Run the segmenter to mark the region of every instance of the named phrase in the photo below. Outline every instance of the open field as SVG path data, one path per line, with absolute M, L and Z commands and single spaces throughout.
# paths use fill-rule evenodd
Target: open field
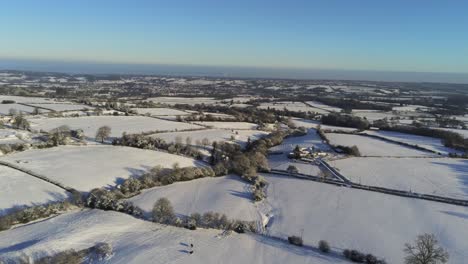
M 30 104 L 31 106 L 36 107 L 44 108 L 59 112 L 62 111 L 73 111 L 87 109 L 93 109 L 93 107 L 86 105 L 81 104 L 77 104 L 67 103 L 69 104 L 61 103 L 50 103 L 48 104 Z M 40 109 L 40 111 L 43 111 L 45 109 Z
M 320 108 L 327 111 L 332 112 L 340 112 L 342 109 L 338 107 L 330 106 L 320 102 L 314 101 L 308 101 L 305 103 L 311 106 L 316 108 Z
M 12 209 L 58 201 L 64 200 L 67 196 L 66 192 L 63 189 L 27 174 L 11 168 L 1 165 L 0 170 L 0 215 L 7 213 Z
M 94 138 L 98 128 L 102 126 L 107 126 L 111 127 L 111 137 L 120 137 L 123 132 L 131 134 L 158 130 L 161 131 L 168 131 L 192 129 L 196 129 L 203 128 L 198 125 L 171 121 L 148 117 L 138 116 L 87 116 L 85 117 L 53 118 L 33 118 L 29 119 L 32 129 L 49 131 L 62 125 L 66 125 L 73 129 L 83 129 L 84 133 L 87 137 Z
M 190 113 L 176 109 L 168 108 L 133 108 L 131 109 L 137 111 L 138 114 L 148 114 L 154 116 L 174 116 L 181 115 L 179 116 L 189 115 Z
M 239 130 L 233 131 L 225 129 L 205 129 L 207 130 L 202 130 L 182 132 L 174 132 L 160 133 L 149 135 L 155 138 L 160 138 L 168 142 L 175 142 L 177 138 L 181 139 L 183 144 L 187 143 L 185 142 L 186 138 L 189 137 L 192 139 L 192 145 L 198 146 L 202 146 L 203 139 L 208 139 L 210 143 L 207 147 L 211 147 L 211 142 L 224 142 L 228 141 L 236 143 L 244 147 L 247 142 L 249 137 L 253 141 L 269 134 L 265 131 L 253 130 Z
M 362 184 L 415 192 L 468 200 L 468 160 L 444 158 L 350 158 L 331 162 L 332 166 L 337 167 L 344 176 L 354 182 Z
M 33 112 L 34 110 L 34 108 L 32 107 L 19 104 L 15 104 L 0 104 L 0 115 L 9 115 L 12 110 L 17 112 L 15 113 L 21 113 L 28 114 Z M 44 113 L 49 111 L 41 109 L 40 112 Z
M 320 150 L 325 151 L 330 151 L 331 149 L 329 145 L 322 141 L 322 140 L 315 129 L 309 129 L 307 135 L 301 136 L 296 136 L 285 138 L 281 144 L 273 147 L 268 150 L 275 153 L 280 151 L 285 153 L 283 154 L 287 154 L 292 151 L 293 151 L 296 145 L 307 148 L 308 147 L 313 147 Z
M 187 182 L 181 182 L 165 186 L 152 188 L 144 191 L 136 197 L 129 199 L 133 204 L 143 209 L 146 214 L 150 216 L 154 203 L 160 198 L 165 197 L 169 199 L 174 207 L 176 214 L 189 215 L 193 213 L 204 213 L 210 211 L 222 213 L 226 214 L 230 219 L 239 219 L 251 221 L 260 220 L 255 206 L 251 199 L 250 185 L 239 178 L 241 177 L 233 175 L 234 176 L 228 176 L 213 178 L 206 178 L 198 179 Z
M 89 191 L 94 188 L 103 187 L 113 187 L 124 179 L 138 176 L 155 166 L 160 165 L 165 168 L 170 168 L 176 161 L 181 167 L 202 165 L 193 159 L 162 152 L 125 147 L 93 145 L 80 147 L 72 146 L 63 146 L 40 150 L 40 149 L 29 150 L 2 157 L 1 160 L 13 163 L 21 167 L 43 175 L 66 186 L 74 188 L 80 191 Z
M 429 152 L 422 151 L 396 144 L 383 141 L 383 140 L 376 139 L 364 136 L 348 134 L 328 133 L 326 135 L 332 145 L 339 145 L 351 147 L 355 145 L 357 146 L 362 156 L 391 156 L 398 157 L 429 156 L 435 156 L 437 155 Z
M 374 135 L 392 140 L 422 147 L 443 154 L 456 153 L 460 152 L 454 149 L 446 147 L 442 143 L 441 139 L 423 136 L 414 135 L 410 134 L 396 132 L 390 131 L 365 131 L 366 134 Z
M 404 254 L 402 250 L 404 243 L 413 241 L 417 235 L 425 233 L 434 233 L 439 240 L 442 246 L 448 250 L 450 255 L 450 263 L 463 263 L 468 257 L 468 242 L 466 238 L 468 234 L 468 208 L 421 200 L 394 196 L 358 190 L 268 174 L 264 174 L 269 184 L 266 205 L 271 208 L 270 213 L 272 217 L 268 225 L 269 234 L 282 236 L 303 234 L 304 242 L 308 244 L 315 244 L 322 239 L 328 241 L 332 248 L 337 248 L 341 250 L 348 248 L 357 249 L 386 259 L 388 263 L 403 263 Z
M 51 98 L 35 97 L 15 96 L 4 95 L 0 95 L 0 102 L 6 100 L 11 100 L 16 102 L 17 103 L 23 103 L 27 104 L 32 103 L 51 103 L 56 102 L 56 100 Z
M 224 263 L 230 264 L 243 263 L 270 263 L 274 264 L 293 263 L 318 264 L 349 263 L 334 255 L 322 255 L 313 250 L 296 247 L 276 240 L 253 235 L 239 234 L 233 233 L 227 236 L 222 235 L 220 230 L 207 230 L 201 229 L 194 231 L 166 226 L 140 220 L 124 214 L 109 211 L 91 210 L 84 210 L 67 213 L 54 218 L 6 231 L 0 232 L 0 260 L 12 260 L 24 254 L 33 258 L 37 258 L 58 253 L 70 249 L 81 250 L 103 242 L 110 244 L 113 250 L 112 257 L 101 262 L 122 264 L 131 263 L 185 263 L 189 264 Z M 194 254 L 188 254 L 190 248 L 189 243 L 194 243 Z
M 317 129 L 320 124 L 322 130 L 330 130 L 334 131 L 335 130 L 353 132 L 351 131 L 356 131 L 358 130 L 354 128 L 344 127 L 325 125 L 322 125 L 320 121 L 304 119 L 300 118 L 292 118 L 292 122 L 298 127 L 312 128 Z
M 301 102 L 296 102 L 285 101 L 281 102 L 263 103 L 258 107 L 262 109 L 266 109 L 270 108 L 271 109 L 282 110 L 286 109 L 290 111 L 301 112 L 315 112 L 323 114 L 325 114 L 329 113 L 329 111 L 314 107 L 312 107 L 306 104 Z
M 195 124 L 212 128 L 226 129 L 230 129 L 235 130 L 237 129 L 242 130 L 240 129 L 251 130 L 255 129 L 259 126 L 257 124 L 245 122 L 217 122 L 219 121 L 209 122 L 211 121 L 202 122 L 196 121 L 198 122 L 192 122 Z
M 26 143 L 30 143 L 38 140 L 35 138 L 39 136 L 28 131 L 14 129 L 4 128 L 0 130 L 0 144 L 7 144 Z
M 147 101 L 151 101 L 155 103 L 166 104 L 168 105 L 183 104 L 193 105 L 198 104 L 207 104 L 205 105 L 214 104 L 221 104 L 221 101 L 213 98 L 207 97 L 154 97 L 152 98 L 148 98 Z

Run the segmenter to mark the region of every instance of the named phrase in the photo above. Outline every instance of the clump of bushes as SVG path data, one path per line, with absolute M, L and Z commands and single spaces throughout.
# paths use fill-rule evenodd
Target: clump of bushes
M 327 241 L 321 240 L 320 239 L 318 246 L 319 246 L 319 250 L 324 253 L 329 253 L 330 251 L 330 247 Z
M 357 250 L 352 250 L 346 249 L 342 252 L 345 257 L 353 262 L 359 263 L 372 264 L 386 264 L 386 261 L 382 259 L 379 259 L 371 254 L 365 254 Z
M 288 239 L 289 243 L 297 246 L 301 246 L 302 248 L 303 244 L 303 239 L 301 237 L 297 236 L 289 236 Z
M 339 145 L 334 147 L 338 149 L 339 149 L 344 153 L 350 155 L 359 157 L 361 154 L 357 146 L 355 145 L 351 147 Z
M 366 120 L 359 117 L 345 114 L 334 113 L 330 113 L 330 114 L 322 116 L 322 123 L 326 125 L 338 126 L 356 128 L 360 130 L 364 130 L 369 128 L 370 127 L 370 123 Z

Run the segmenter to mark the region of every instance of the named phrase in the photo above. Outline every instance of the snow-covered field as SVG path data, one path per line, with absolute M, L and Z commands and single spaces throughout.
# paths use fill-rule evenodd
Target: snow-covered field
M 138 176 L 155 166 L 160 165 L 166 168 L 170 168 L 176 161 L 181 167 L 201 165 L 200 163 L 190 158 L 175 155 L 162 152 L 132 148 L 128 147 L 94 145 L 92 146 L 63 146 L 46 149 L 35 149 L 17 153 L 2 157 L 1 160 L 10 162 L 59 182 L 66 186 L 74 188 L 80 191 L 89 191 L 94 188 L 103 187 L 112 187 L 122 182 L 123 179 Z
M 283 151 L 286 155 L 294 149 L 296 145 L 307 148 L 308 147 L 313 147 L 325 151 L 330 151 L 330 146 L 324 142 L 323 142 L 315 129 L 309 129 L 307 135 L 303 136 L 293 137 L 289 137 L 283 140 L 282 144 L 273 147 L 268 150 L 274 152 Z
M 79 104 L 75 104 L 69 103 L 71 104 L 59 103 L 51 103 L 47 104 L 29 104 L 32 106 L 36 107 L 40 107 L 48 109 L 59 112 L 62 111 L 73 111 L 87 109 L 93 109 L 93 107 L 87 105 Z M 40 111 L 44 112 L 44 109 L 40 109 Z
M 189 136 L 192 140 L 192 145 L 202 146 L 201 144 L 197 145 L 199 143 L 204 139 L 208 139 L 210 143 L 215 142 L 222 142 L 231 141 L 232 136 L 235 139 L 231 142 L 234 142 L 244 147 L 247 142 L 249 137 L 253 141 L 262 137 L 263 137 L 269 134 L 265 131 L 253 130 L 237 130 L 233 131 L 225 129 L 207 129 L 203 130 L 180 132 L 173 132 L 152 134 L 151 137 L 160 138 L 168 142 L 175 142 L 179 136 L 182 141 L 185 145 L 185 141 Z
M 123 132 L 131 134 L 152 131 L 169 131 L 204 128 L 197 125 L 171 121 L 148 117 L 138 116 L 88 116 L 84 117 L 54 118 L 33 118 L 29 119 L 32 129 L 49 131 L 62 125 L 66 125 L 73 129 L 83 129 L 84 133 L 87 137 L 94 138 L 98 128 L 102 126 L 107 126 L 111 127 L 111 137 L 121 137 Z
M 436 195 L 468 200 L 468 160 L 444 158 L 350 158 L 331 162 L 333 167 L 337 167 L 344 176 L 355 182 L 370 185 L 384 187 L 406 191 L 411 191 L 420 193 Z
M 37 136 L 30 132 L 24 130 L 20 130 L 4 128 L 5 129 L 0 129 L 0 144 L 7 144 L 26 143 L 34 141 L 34 137 Z
M 16 104 L 0 104 L 0 114 L 3 115 L 9 115 L 11 109 L 15 111 L 17 112 L 15 113 L 23 113 L 28 114 L 33 112 L 34 110 L 34 108 L 32 107 L 18 104 L 14 103 Z M 45 110 L 41 112 L 46 112 L 46 110 Z
M 342 250 L 346 248 L 361 250 L 386 259 L 388 263 L 403 263 L 403 250 L 404 243 L 411 242 L 419 235 L 425 233 L 434 233 L 439 240 L 442 246 L 448 250 L 450 255 L 450 263 L 464 263 L 468 257 L 468 239 L 468 208 L 421 200 L 401 197 L 359 190 L 280 176 L 264 175 L 269 183 L 266 204 L 270 209 L 273 216 L 268 225 L 269 234 L 283 236 L 303 234 L 304 242 L 308 244 L 315 244 L 322 239 L 328 241 L 332 248 Z
M 147 101 L 151 101 L 155 103 L 166 104 L 168 105 L 181 104 L 195 105 L 196 104 L 220 104 L 221 101 L 213 98 L 207 97 L 156 97 L 152 98 L 148 98 Z
M 212 128 L 227 129 L 232 129 L 234 130 L 237 129 L 255 130 L 258 126 L 257 124 L 245 122 L 218 122 L 216 121 L 212 122 L 208 121 L 200 122 L 197 121 L 192 123 L 196 124 Z
M 307 175 L 315 176 L 319 176 L 321 171 L 319 167 L 318 166 L 313 164 L 300 161 L 295 162 L 295 161 L 287 158 L 286 155 L 269 155 L 268 158 L 268 162 L 271 169 L 281 170 L 286 171 L 289 166 L 291 165 L 297 168 L 299 173 Z
M 282 110 L 286 109 L 290 111 L 301 112 L 309 112 L 309 111 L 318 113 L 325 114 L 329 113 L 329 111 L 314 107 L 312 107 L 304 103 L 300 102 L 283 101 L 283 102 L 262 103 L 259 107 L 261 109 L 269 109 L 267 108 L 273 109 Z
M 299 118 L 292 118 L 292 122 L 298 127 L 312 128 L 316 129 L 320 124 L 322 130 L 327 130 L 336 131 L 334 130 L 353 132 L 351 131 L 356 131 L 358 130 L 354 128 L 344 127 L 325 125 L 322 125 L 320 121 L 303 119 Z
M 461 135 L 465 138 L 468 138 L 468 129 L 459 129 L 443 128 L 435 128 L 433 129 L 437 129 L 449 131 L 457 133 Z
M 372 122 L 373 121 L 386 118 L 389 120 L 392 118 L 397 117 L 397 115 L 395 115 L 391 112 L 376 111 L 372 110 L 368 110 L 364 111 L 364 110 L 361 111 L 357 110 L 353 110 L 353 115 L 363 118 L 365 117 L 367 120 Z
M 237 176 L 225 176 L 214 178 L 205 178 L 194 180 L 187 182 L 181 182 L 165 186 L 152 188 L 144 191 L 136 197 L 129 199 L 132 203 L 138 206 L 150 216 L 154 203 L 160 198 L 165 197 L 169 199 L 174 207 L 176 214 L 189 215 L 197 212 L 202 214 L 209 211 L 217 212 L 226 214 L 230 219 L 239 219 L 251 221 L 260 220 L 255 205 L 251 199 L 251 185 L 243 181 Z
M 189 113 L 177 109 L 167 108 L 133 108 L 131 109 L 137 111 L 138 114 L 148 114 L 154 116 L 174 116 L 181 115 L 179 116 L 189 115 Z
M 355 145 L 357 146 L 362 156 L 387 156 L 402 157 L 425 156 L 435 156 L 436 154 L 431 153 L 424 151 L 417 150 L 412 148 L 392 143 L 386 142 L 385 141 L 364 136 L 347 134 L 327 133 L 326 135 L 332 145 L 339 145 L 351 147 Z
M 37 258 L 58 253 L 70 249 L 81 250 L 104 242 L 110 244 L 113 249 L 113 255 L 101 263 L 162 263 L 185 263 L 189 264 L 224 263 L 228 264 L 249 263 L 269 263 L 273 264 L 294 263 L 317 264 L 348 263 L 335 255 L 324 255 L 315 251 L 290 245 L 273 239 L 252 235 L 233 233 L 227 236 L 222 235 L 222 231 L 199 229 L 195 231 L 156 224 L 140 220 L 124 214 L 109 211 L 91 210 L 84 210 L 67 213 L 51 219 L 5 231 L 0 232 L 0 260 L 11 260 L 24 254 L 33 258 Z M 190 250 L 189 243 L 194 243 L 194 254 L 187 254 Z
M 10 209 L 47 203 L 57 201 L 64 200 L 67 196 L 66 192 L 63 189 L 27 174 L 11 168 L 2 165 L 0 168 L 0 215 L 10 212 Z
M 324 109 L 324 110 L 332 112 L 340 112 L 342 109 L 338 107 L 330 106 L 320 102 L 314 101 L 308 101 L 305 103 L 313 107 L 318 108 Z
M 396 132 L 390 131 L 365 131 L 366 134 L 374 135 L 401 142 L 413 145 L 417 145 L 424 148 L 445 154 L 459 152 L 453 149 L 444 146 L 441 139 L 423 136 L 414 135 L 410 134 Z
M 55 100 L 50 98 L 34 97 L 13 96 L 4 95 L 0 95 L 0 102 L 6 100 L 11 100 L 16 102 L 17 103 L 27 103 L 25 104 L 32 103 L 51 103 L 55 102 Z

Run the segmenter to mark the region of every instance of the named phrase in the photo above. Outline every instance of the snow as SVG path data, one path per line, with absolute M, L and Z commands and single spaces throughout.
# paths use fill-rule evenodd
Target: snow
M 353 110 L 353 115 L 363 118 L 365 117 L 367 120 L 371 122 L 377 120 L 387 118 L 389 121 L 391 118 L 398 117 L 398 115 L 395 115 L 391 112 L 375 111 L 371 110 L 359 111 Z
M 271 109 L 284 110 L 285 108 L 290 111 L 301 112 L 310 112 L 308 111 L 315 112 L 325 114 L 329 113 L 329 111 L 314 107 L 312 107 L 306 104 L 301 102 L 281 101 L 282 102 L 263 103 L 258 107 L 261 109 L 266 109 L 270 108 Z
M 305 103 L 311 106 L 316 108 L 320 108 L 327 111 L 334 112 L 340 112 L 342 109 L 338 107 L 330 106 L 320 102 L 314 101 L 308 101 Z
M 341 251 L 346 248 L 360 250 L 386 259 L 388 263 L 403 263 L 403 243 L 411 242 L 419 235 L 425 233 L 434 233 L 439 240 L 442 246 L 448 250 L 450 255 L 450 263 L 464 263 L 468 257 L 468 242 L 466 238 L 468 234 L 468 208 L 417 199 L 407 198 L 348 188 L 269 174 L 265 176 L 269 184 L 265 203 L 271 208 L 271 217 L 268 230 L 270 234 L 278 236 L 299 235 L 303 232 L 304 243 L 309 244 L 315 244 L 322 239 L 328 241 L 332 248 L 337 248 Z
M 196 129 L 203 128 L 197 125 L 186 123 L 169 121 L 155 118 L 139 116 L 87 116 L 85 117 L 51 118 L 34 118 L 28 119 L 31 124 L 31 128 L 35 130 L 42 130 L 49 131 L 62 125 L 66 125 L 73 129 L 83 129 L 85 136 L 92 138 L 94 138 L 99 127 L 106 126 L 111 127 L 111 137 L 121 137 L 124 131 L 129 134 L 153 131 L 168 131 L 192 129 Z
M 129 199 L 133 204 L 141 208 L 150 216 L 154 204 L 158 199 L 164 197 L 170 200 L 177 214 L 185 215 L 189 215 L 193 213 L 202 213 L 212 211 L 226 214 L 230 219 L 239 219 L 251 221 L 258 220 L 258 214 L 254 204 L 251 199 L 251 185 L 243 181 L 236 175 L 213 178 L 206 178 L 198 179 L 187 182 L 182 182 L 146 190 L 137 196 Z
M 4 166 L 0 166 L 0 215 L 7 213 L 12 209 L 41 204 L 57 201 L 64 200 L 67 196 L 66 192 L 62 189 L 56 186 L 17 170 Z
M 297 118 L 292 118 L 292 122 L 298 127 L 312 128 L 316 129 L 320 125 L 322 130 L 329 130 L 334 131 L 336 130 L 350 132 L 356 131 L 358 130 L 354 128 L 344 127 L 325 125 L 322 125 L 320 121 L 312 120 Z
M 442 130 L 449 131 L 457 133 L 461 135 L 465 138 L 468 138 L 468 129 L 461 129 L 445 128 L 435 128 L 433 129 L 438 129 Z
M 384 187 L 406 191 L 411 191 L 420 193 L 436 195 L 468 200 L 468 160 L 444 158 L 350 158 L 332 162 L 332 166 L 339 168 L 341 173 L 352 181 L 363 184 Z
M 268 150 L 272 152 L 276 152 L 280 151 L 286 154 L 290 153 L 294 149 L 296 145 L 307 148 L 308 147 L 313 147 L 325 151 L 329 151 L 330 147 L 324 142 L 322 140 L 315 129 L 309 129 L 307 135 L 301 136 L 292 137 L 288 137 L 283 140 L 282 144 L 273 147 Z
M 254 235 L 240 234 L 233 233 L 226 236 L 219 230 L 211 230 L 199 229 L 195 231 L 156 224 L 136 219 L 130 216 L 117 212 L 94 210 L 85 210 L 67 213 L 47 220 L 5 231 L 0 232 L 0 259 L 10 260 L 23 254 L 33 258 L 37 258 L 58 253 L 70 249 L 81 250 L 103 242 L 111 244 L 114 254 L 102 263 L 185 263 L 189 264 L 222 263 L 230 264 L 245 263 L 269 263 L 273 264 L 292 263 L 319 264 L 348 263 L 335 255 L 324 255 L 312 250 L 296 247 L 280 241 Z M 188 243 L 194 243 L 194 253 L 190 256 Z
M 427 156 L 436 156 L 436 154 L 418 150 L 393 143 L 386 142 L 382 140 L 368 137 L 360 135 L 344 134 L 331 133 L 327 133 L 326 135 L 332 145 L 339 145 L 351 147 L 355 145 L 357 146 L 362 156 L 383 156 L 406 157 L 411 157 L 418 156 L 422 157 Z
M 201 104 L 218 104 L 221 102 L 220 101 L 213 98 L 207 97 L 156 97 L 152 98 L 149 98 L 145 101 L 151 101 L 155 103 L 165 104 L 169 105 L 180 104 L 186 104 L 190 105 Z
M 36 107 L 44 108 L 59 112 L 62 111 L 73 111 L 87 109 L 93 109 L 93 107 L 81 104 L 75 104 L 57 103 L 51 103 L 47 104 L 30 104 L 31 106 Z M 48 110 L 40 109 L 41 112 L 47 111 Z
M 31 113 L 35 110 L 34 109 L 33 107 L 17 104 L 16 103 L 14 104 L 0 104 L 0 114 L 3 115 L 9 115 L 10 113 L 10 109 L 14 109 L 15 110 L 19 113 L 27 113 L 25 114 Z M 45 112 L 47 111 L 43 111 L 41 112 Z
M 4 128 L 6 129 L 0 129 L 0 145 L 7 144 L 25 143 L 29 143 L 35 141 L 34 139 L 35 135 L 32 133 L 24 130 L 20 130 L 12 129 Z
M 0 95 L 0 102 L 4 100 L 12 100 L 16 102 L 17 103 L 26 103 L 24 104 L 33 103 L 48 103 L 55 102 L 55 100 L 50 98 L 36 97 L 30 97 L 16 96 Z
M 17 153 L 2 157 L 1 160 L 10 162 L 59 182 L 66 186 L 74 188 L 80 191 L 89 191 L 94 188 L 103 187 L 112 187 L 120 183 L 125 179 L 138 176 L 155 166 L 160 165 L 165 168 L 170 168 L 176 161 L 181 167 L 194 166 L 201 166 L 201 163 L 189 158 L 152 150 L 145 150 L 127 147 L 95 145 L 93 146 L 63 146 L 45 149 L 35 149 Z
M 208 121 L 204 122 L 206 121 L 200 122 L 202 121 L 198 121 L 196 122 L 192 122 L 195 124 L 212 128 L 227 129 L 241 129 L 252 130 L 257 128 L 258 126 L 257 124 L 245 122 L 224 122 L 212 121 L 214 122 Z
M 365 133 L 382 137 L 392 140 L 401 142 L 413 145 L 417 145 L 424 148 L 445 154 L 460 152 L 451 148 L 445 147 L 442 142 L 441 139 L 423 136 L 414 135 L 410 134 L 396 132 L 390 131 L 365 131 Z
M 197 141 L 201 141 L 206 138 L 210 141 L 210 146 L 213 141 L 220 142 L 224 142 L 231 141 L 231 137 L 234 137 L 234 142 L 244 147 L 247 142 L 249 137 L 253 141 L 262 137 L 263 137 L 269 134 L 265 131 L 253 130 L 237 130 L 233 131 L 224 129 L 205 129 L 207 130 L 202 130 L 182 132 L 176 132 L 160 133 L 149 135 L 155 138 L 160 138 L 168 142 L 175 142 L 177 137 L 181 138 L 183 143 L 185 144 L 185 139 L 189 136 L 192 140 L 192 145 L 197 145 Z
M 131 109 L 137 111 L 138 114 L 149 114 L 153 116 L 175 116 L 179 115 L 181 116 L 186 115 L 190 115 L 187 112 L 175 109 L 169 108 L 133 108 Z

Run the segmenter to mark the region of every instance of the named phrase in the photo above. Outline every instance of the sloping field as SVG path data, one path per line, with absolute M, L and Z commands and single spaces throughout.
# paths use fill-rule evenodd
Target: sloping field
M 353 182 L 401 190 L 449 197 L 468 200 L 468 160 L 444 158 L 350 158 L 331 162 L 332 166 L 339 168 L 341 173 Z
M 438 238 L 442 246 L 448 250 L 450 255 L 450 263 L 464 263 L 468 257 L 468 242 L 466 238 L 468 234 L 468 208 L 434 202 L 388 195 L 302 180 L 272 175 L 264 175 L 269 183 L 266 203 L 271 207 L 271 212 L 273 216 L 268 225 L 270 234 L 283 236 L 303 234 L 304 242 L 308 244 L 315 244 L 322 239 L 328 241 L 332 248 L 353 248 L 385 258 L 388 263 L 403 263 L 404 254 L 402 249 L 405 242 L 412 242 L 418 234 L 433 233 Z
M 351 131 L 355 131 L 358 129 L 352 128 L 335 126 L 323 125 L 320 121 L 303 119 L 299 118 L 292 118 L 292 122 L 298 127 L 312 128 L 317 129 L 320 124 L 322 130 L 332 130 Z
M 73 129 L 83 129 L 86 136 L 94 139 L 98 127 L 107 126 L 111 127 L 111 137 L 121 137 L 123 132 L 131 134 L 152 131 L 169 131 L 204 128 L 197 125 L 179 122 L 170 121 L 154 118 L 139 116 L 88 116 L 84 117 L 54 118 L 39 118 L 29 119 L 32 129 L 49 131 L 62 125 L 66 125 Z
M 165 197 L 170 200 L 177 214 L 188 215 L 195 213 L 202 213 L 212 211 L 226 214 L 229 218 L 253 221 L 258 220 L 259 216 L 257 212 L 254 204 L 251 200 L 251 196 L 250 185 L 240 180 L 238 176 L 226 176 L 214 178 L 205 178 L 158 187 L 146 190 L 137 196 L 129 200 L 144 210 L 150 216 L 154 203 L 160 198 Z
M 436 154 L 418 150 L 400 145 L 383 141 L 383 140 L 358 135 L 346 134 L 331 133 L 327 133 L 326 135 L 332 145 L 338 145 L 347 146 L 351 147 L 355 145 L 357 146 L 362 156 L 388 156 L 395 157 L 436 156 Z
M 348 263 L 336 256 L 319 254 L 315 251 L 296 247 L 276 240 L 250 235 L 233 233 L 227 236 L 221 235 L 222 231 L 198 229 L 194 231 L 166 226 L 140 220 L 124 214 L 109 211 L 89 210 L 68 213 L 48 220 L 5 231 L 0 232 L 0 260 L 12 260 L 23 254 L 36 259 L 47 255 L 51 255 L 69 249 L 81 250 L 103 242 L 110 244 L 114 253 L 110 258 L 102 261 L 102 263 L 185 263 L 189 264 L 224 263 L 232 264 L 243 263 L 270 263 L 274 264 L 293 263 L 321 264 Z M 194 254 L 187 254 L 190 250 L 189 243 L 194 245 Z
M 323 142 L 315 129 L 309 129 L 307 135 L 303 136 L 293 137 L 289 137 L 283 140 L 282 144 L 273 147 L 268 150 L 273 151 L 271 152 L 281 151 L 287 154 L 292 151 L 293 151 L 296 145 L 307 148 L 308 147 L 313 147 L 325 151 L 331 150 L 330 149 L 329 145 Z
M 187 137 L 190 137 L 192 140 L 192 145 L 201 146 L 201 141 L 205 138 L 209 140 L 210 144 L 215 141 L 218 142 L 224 142 L 231 141 L 236 143 L 244 147 L 247 142 L 249 137 L 253 141 L 269 134 L 265 131 L 253 130 L 238 130 L 234 132 L 230 130 L 222 129 L 207 129 L 203 130 L 180 132 L 173 132 L 152 134 L 151 137 L 160 138 L 168 142 L 175 142 L 179 136 L 184 144 Z
M 58 201 L 63 200 L 68 196 L 63 189 L 27 174 L 5 166 L 0 166 L 0 215 L 7 213 L 12 209 Z
M 14 103 L 16 104 L 0 104 L 0 114 L 3 115 L 8 115 L 10 114 L 10 110 L 14 111 L 17 113 L 23 113 L 28 114 L 33 112 L 34 110 L 34 108 L 32 107 L 18 104 Z M 46 110 L 45 110 L 41 112 L 46 112 Z
M 396 132 L 390 131 L 365 131 L 365 133 L 382 137 L 392 140 L 422 147 L 430 150 L 442 153 L 443 154 L 456 153 L 460 152 L 455 150 L 444 146 L 441 139 L 423 136 L 414 135 L 410 134 Z
M 63 146 L 46 149 L 35 149 L 17 153 L 2 157 L 1 160 L 13 163 L 21 167 L 43 175 L 66 186 L 74 188 L 80 191 L 89 191 L 94 188 L 103 187 L 112 187 L 122 182 L 123 179 L 138 176 L 154 166 L 160 165 L 169 169 L 176 161 L 181 167 L 202 165 L 193 159 L 157 151 L 137 149 L 128 147 L 94 145 L 81 147 L 73 146 Z

